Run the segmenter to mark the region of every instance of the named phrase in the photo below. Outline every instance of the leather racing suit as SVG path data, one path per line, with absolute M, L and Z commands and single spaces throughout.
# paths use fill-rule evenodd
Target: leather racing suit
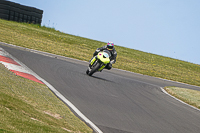
M 104 46 L 100 48 L 97 48 L 93 55 L 93 57 L 97 55 L 100 51 L 107 50 L 109 50 L 110 54 L 111 52 L 110 63 L 105 66 L 105 70 L 106 69 L 110 70 L 112 67 L 112 63 L 113 65 L 116 61 L 117 53 L 114 47 L 112 48 L 114 49 L 110 50 L 107 48 L 107 45 Z

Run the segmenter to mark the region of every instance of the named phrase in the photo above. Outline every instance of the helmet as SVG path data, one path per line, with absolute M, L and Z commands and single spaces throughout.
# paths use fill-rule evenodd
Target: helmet
M 114 43 L 112 42 L 108 42 L 107 44 L 107 48 L 108 50 L 112 50 L 114 46 Z

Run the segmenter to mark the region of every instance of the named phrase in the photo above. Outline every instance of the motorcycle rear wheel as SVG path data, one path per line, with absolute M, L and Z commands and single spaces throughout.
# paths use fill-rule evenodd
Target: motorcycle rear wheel
M 86 71 L 87 76 L 89 72 L 89 67 Z

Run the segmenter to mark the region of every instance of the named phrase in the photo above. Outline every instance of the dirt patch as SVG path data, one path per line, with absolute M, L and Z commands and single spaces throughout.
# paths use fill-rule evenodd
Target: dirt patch
M 52 113 L 47 111 L 43 111 L 44 113 L 49 115 L 57 119 L 62 119 L 62 117 L 58 114 L 52 114 Z

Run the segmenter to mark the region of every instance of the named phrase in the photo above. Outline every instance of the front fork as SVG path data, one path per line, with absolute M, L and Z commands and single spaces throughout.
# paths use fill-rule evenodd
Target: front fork
M 91 59 L 90 63 L 89 67 L 90 67 L 94 64 L 97 59 L 97 56 L 95 56 Z M 106 65 L 102 63 L 102 65 L 98 70 L 98 71 L 102 71 L 105 66 Z
M 97 58 L 97 56 L 95 56 L 91 59 L 90 64 L 90 66 L 92 66 L 96 60 Z

